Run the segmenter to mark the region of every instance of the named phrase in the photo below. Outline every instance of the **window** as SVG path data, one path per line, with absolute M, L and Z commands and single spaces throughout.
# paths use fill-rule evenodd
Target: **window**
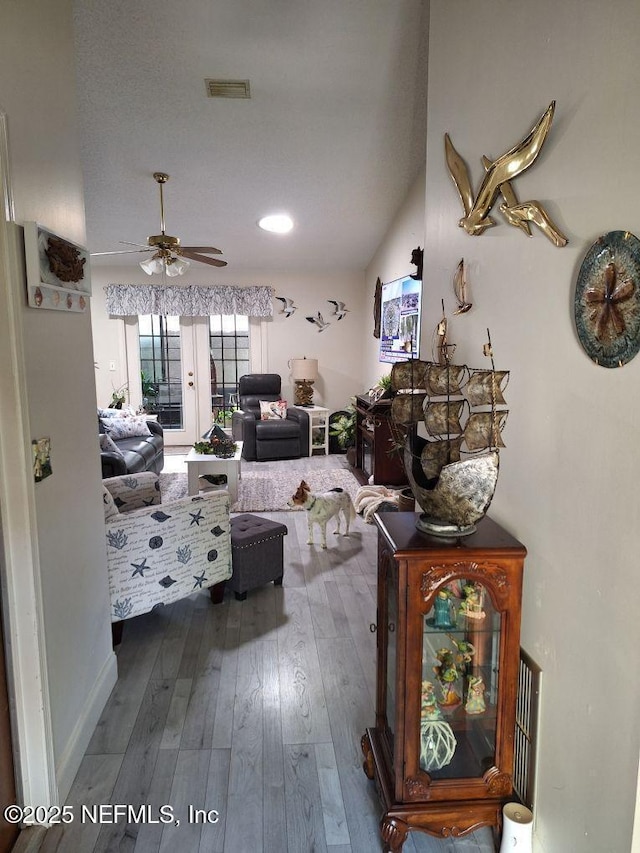
M 164 428 L 183 429 L 183 423 L 181 339 L 180 330 L 180 318 L 176 316 L 158 315 L 144 315 L 138 317 L 139 329 L 140 362 L 142 374 L 143 389 L 146 381 L 151 383 L 157 393 L 143 401 L 147 411 L 158 414 L 158 421 Z
M 211 398 L 212 412 L 222 426 L 230 426 L 232 410 L 237 407 L 238 379 L 250 371 L 249 342 L 249 318 L 245 315 L 212 315 L 209 319 L 209 338 L 211 381 Z

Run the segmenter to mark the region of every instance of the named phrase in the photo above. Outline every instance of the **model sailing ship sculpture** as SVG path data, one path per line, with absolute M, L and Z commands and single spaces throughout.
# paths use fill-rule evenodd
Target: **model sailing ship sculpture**
M 495 370 L 488 329 L 488 342 L 484 347 L 484 354 L 491 359 L 491 369 L 480 369 L 450 363 L 451 346 L 440 342 L 436 361 L 413 360 L 394 364 L 390 381 L 394 395 L 391 413 L 402 449 L 406 474 L 416 500 L 423 511 L 415 526 L 432 535 L 463 536 L 475 532 L 475 523 L 487 513 L 496 488 L 499 466 L 499 448 L 504 447 L 501 435 L 509 412 L 505 408 L 504 390 L 508 382 L 509 372 Z M 422 422 L 428 437 L 418 436 L 417 427 Z

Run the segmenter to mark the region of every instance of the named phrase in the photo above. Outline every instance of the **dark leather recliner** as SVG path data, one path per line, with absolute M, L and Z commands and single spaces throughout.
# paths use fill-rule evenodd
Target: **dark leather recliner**
M 242 457 L 248 461 L 261 461 L 304 457 L 309 455 L 309 414 L 302 408 L 288 408 L 286 417 L 261 421 L 260 401 L 274 402 L 281 399 L 281 377 L 277 374 L 249 374 L 241 377 L 238 384 L 240 410 L 232 414 L 232 433 L 234 440 L 243 441 Z

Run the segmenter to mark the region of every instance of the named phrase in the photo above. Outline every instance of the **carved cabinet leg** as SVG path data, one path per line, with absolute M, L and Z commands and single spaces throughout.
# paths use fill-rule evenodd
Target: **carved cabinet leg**
M 363 769 L 368 779 L 372 780 L 374 777 L 374 767 L 373 754 L 371 749 L 369 737 L 366 732 L 361 739 L 361 746 L 365 759 L 363 763 Z
M 384 853 L 400 853 L 408 833 L 408 825 L 402 821 L 395 818 L 383 818 L 381 825 L 381 836 L 384 843 Z

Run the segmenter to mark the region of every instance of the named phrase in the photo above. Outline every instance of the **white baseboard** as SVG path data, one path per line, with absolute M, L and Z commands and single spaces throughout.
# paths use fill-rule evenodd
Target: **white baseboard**
M 47 828 L 43 826 L 30 826 L 22 829 L 15 844 L 10 853 L 39 853 L 40 850 L 46 836 Z
M 84 706 L 84 710 L 77 722 L 56 768 L 56 778 L 59 796 L 59 801 L 61 805 L 65 802 L 101 714 L 117 680 L 117 657 L 112 651 L 108 656 L 97 678 Z

